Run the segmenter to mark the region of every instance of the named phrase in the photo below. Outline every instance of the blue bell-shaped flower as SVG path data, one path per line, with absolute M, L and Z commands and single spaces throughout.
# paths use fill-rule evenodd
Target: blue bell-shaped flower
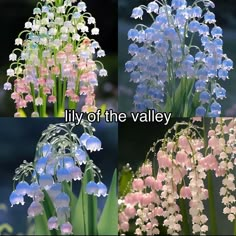
M 16 193 L 23 196 L 29 193 L 30 189 L 30 187 L 28 183 L 24 181 L 22 181 L 18 183 L 16 187 Z
M 104 197 L 107 196 L 107 188 L 105 184 L 101 182 L 98 182 L 97 184 L 98 190 L 96 195 L 99 197 L 102 196 Z
M 86 193 L 90 195 L 97 195 L 98 191 L 98 187 L 96 183 L 93 181 L 89 181 L 91 182 L 87 183 L 86 188 Z
M 24 205 L 25 201 L 24 203 L 24 197 L 16 192 L 17 191 L 13 191 L 10 196 L 9 198 L 11 205 L 12 208 L 14 206 L 12 205 L 17 205 L 19 204 Z
M 57 176 L 58 182 L 68 181 L 66 182 L 68 182 L 72 180 L 72 177 L 68 169 L 64 168 L 61 168 L 57 170 Z
M 78 147 L 75 152 L 75 157 L 79 165 L 84 164 L 86 164 L 87 155 L 85 151 L 84 151 L 80 148 Z
M 41 174 L 39 177 L 39 185 L 43 188 L 47 189 L 51 186 L 52 186 L 54 181 L 53 180 L 52 176 L 48 174 Z
M 90 136 L 86 142 L 86 149 L 92 152 L 95 151 L 100 151 L 102 149 L 101 146 L 101 141 L 95 136 L 91 136 L 91 138 Z

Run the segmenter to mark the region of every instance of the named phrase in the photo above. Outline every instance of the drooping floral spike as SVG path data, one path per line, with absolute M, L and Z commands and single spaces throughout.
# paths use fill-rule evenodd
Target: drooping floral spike
M 223 51 L 223 42 L 222 38 L 223 30 L 216 23 L 215 15 L 210 9 L 215 7 L 214 3 L 209 0 L 194 0 L 189 6 L 186 0 L 173 0 L 169 1 L 165 0 L 160 1 L 154 0 L 146 5 L 142 5 L 134 8 L 131 17 L 135 19 L 142 19 L 145 11 L 152 17 L 152 25 L 138 24 L 128 32 L 128 39 L 133 40 L 129 47 L 128 51 L 132 58 L 125 65 L 126 71 L 130 73 L 130 81 L 137 83 L 136 93 L 134 97 L 134 104 L 137 111 L 144 111 L 148 109 L 154 109 L 158 111 L 172 112 L 175 116 L 209 116 L 213 117 L 220 116 L 221 112 L 221 106 L 217 101 L 226 98 L 226 90 L 219 84 L 229 78 L 228 72 L 233 68 L 233 63 Z
M 93 134 L 95 130 L 87 121 L 83 120 L 81 124 L 83 125 L 84 131 L 80 138 L 73 132 L 74 124 L 62 124 L 50 125 L 47 130 L 44 131 L 37 145 L 34 163 L 29 163 L 25 161 L 16 171 L 16 174 L 13 180 L 18 182 L 15 189 L 11 194 L 9 199 L 12 206 L 20 204 L 24 205 L 26 195 L 33 200 L 28 209 L 28 217 L 34 218 L 45 213 L 44 202 L 47 201 L 46 197 L 49 197 L 55 209 L 55 214 L 49 218 L 47 224 L 49 230 L 60 229 L 62 235 L 69 235 L 73 234 L 72 219 L 70 219 L 71 211 L 71 199 L 69 195 L 66 191 L 66 185 L 68 184 L 72 186 L 73 180 L 78 181 L 82 180 L 87 171 L 91 171 L 93 177 L 87 180 L 85 192 L 98 197 L 102 196 L 107 197 L 107 188 L 101 181 L 101 171 L 93 162 L 89 157 L 88 151 L 92 152 L 101 150 L 101 141 Z M 82 142 L 83 137 L 92 138 L 91 142 L 87 146 L 87 142 Z M 30 184 L 24 180 L 29 178 L 30 175 Z M 95 181 L 96 177 L 98 180 L 97 184 Z
M 54 103 L 54 116 L 62 116 L 66 105 L 66 100 L 68 100 L 69 108 L 75 109 L 78 103 L 82 100 L 84 104 L 81 111 L 85 112 L 96 111 L 95 92 L 95 87 L 98 86 L 98 76 L 102 77 L 107 76 L 107 72 L 104 68 L 102 63 L 96 59 L 98 59 L 105 56 L 105 52 L 101 48 L 98 42 L 88 35 L 99 35 L 99 30 L 96 26 L 96 20 L 86 9 L 86 5 L 84 1 L 70 0 L 44 1 L 40 0 L 33 12 L 33 16 L 25 24 L 25 30 L 21 32 L 15 42 L 16 47 L 10 55 L 9 59 L 12 63 L 7 71 L 8 80 L 4 85 L 4 90 L 12 90 L 12 85 L 9 81 L 14 80 L 11 97 L 15 102 L 17 111 L 15 116 L 20 116 L 20 111 L 29 106 L 32 108 L 32 116 L 47 116 L 47 106 Z
M 222 185 L 217 189 L 220 196 L 222 196 L 223 212 L 227 217 L 230 222 L 234 222 L 236 218 L 235 182 L 236 160 L 235 156 L 236 150 L 236 119 L 230 118 L 217 118 L 216 120 L 210 119 L 203 125 L 184 122 L 177 122 L 166 134 L 164 138 L 155 142 L 148 152 L 146 158 L 150 157 L 154 152 L 154 160 L 151 161 L 147 159 L 138 170 L 126 187 L 129 191 L 120 196 L 119 203 L 119 232 L 124 235 L 133 231 L 137 235 L 156 235 L 165 232 L 169 235 L 182 235 L 184 231 L 184 224 L 188 224 L 190 231 L 188 234 L 194 234 L 206 235 L 209 229 L 208 218 L 209 217 L 205 208 L 205 202 L 209 198 L 210 205 L 214 199 L 210 198 L 209 190 L 214 196 L 215 192 L 208 182 L 212 173 L 217 177 L 222 178 Z M 158 142 L 162 142 L 160 149 L 156 151 Z M 158 163 L 156 167 L 152 165 L 153 161 Z M 184 210 L 183 205 L 189 209 Z M 205 128 L 207 123 L 210 128 Z M 206 135 L 202 136 L 205 131 Z M 189 223 L 191 218 L 191 226 Z

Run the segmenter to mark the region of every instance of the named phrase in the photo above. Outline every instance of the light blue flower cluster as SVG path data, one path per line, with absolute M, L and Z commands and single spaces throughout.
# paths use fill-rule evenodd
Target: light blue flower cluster
M 147 4 L 147 6 L 143 5 L 134 8 L 131 17 L 135 19 L 142 19 L 145 11 L 151 15 L 153 21 L 151 25 L 138 24 L 128 32 L 128 39 L 133 41 L 129 46 L 128 51 L 132 58 L 125 65 L 126 71 L 130 73 L 130 81 L 137 84 L 136 93 L 134 97 L 134 103 L 137 111 L 144 111 L 147 109 L 154 109 L 160 111 L 164 111 L 168 98 L 172 103 L 172 109 L 180 109 L 175 105 L 176 91 L 178 86 L 187 87 L 185 93 L 190 94 L 187 98 L 191 102 L 197 95 L 198 101 L 195 113 L 196 116 L 219 116 L 221 113 L 221 105 L 216 101 L 226 98 L 226 90 L 219 85 L 219 81 L 228 79 L 228 73 L 233 67 L 233 62 L 223 52 L 222 29 L 216 25 L 215 14 L 209 10 L 215 7 L 213 2 L 209 0 L 195 0 L 191 6 L 187 4 L 187 0 L 174 0 L 168 5 L 167 0 L 155 1 L 155 0 Z M 186 86 L 189 81 L 193 81 L 191 86 Z M 195 45 L 193 44 L 199 40 L 199 44 Z
M 107 188 L 100 180 L 101 177 L 100 170 L 89 158 L 87 150 L 91 152 L 101 150 L 101 141 L 92 134 L 91 127 L 87 126 L 87 130 L 78 138 L 76 134 L 72 133 L 73 125 L 72 128 L 65 124 L 59 124 L 57 125 L 50 125 L 48 129 L 44 132 L 37 146 L 35 162 L 31 163 L 24 162 L 16 171 L 16 177 L 13 179 L 19 181 L 14 191 L 11 193 L 10 198 L 11 205 L 23 204 L 25 203 L 24 198 L 26 195 L 33 200 L 28 209 L 28 217 L 34 217 L 44 213 L 43 204 L 45 200 L 45 193 L 49 196 L 54 206 L 56 213 L 56 215 L 48 219 L 48 226 L 49 230 L 60 228 L 61 234 L 72 234 L 73 229 L 70 221 L 70 196 L 65 192 L 63 187 L 66 182 L 72 185 L 72 181 L 81 180 L 85 172 L 92 169 L 95 176 L 97 176 L 100 182 L 96 183 L 92 180 L 86 184 L 86 194 L 92 194 L 99 197 L 102 196 L 107 196 Z M 27 175 L 26 173 L 31 173 L 32 177 L 31 184 L 27 183 L 24 179 Z M 58 133 L 63 132 L 62 135 Z

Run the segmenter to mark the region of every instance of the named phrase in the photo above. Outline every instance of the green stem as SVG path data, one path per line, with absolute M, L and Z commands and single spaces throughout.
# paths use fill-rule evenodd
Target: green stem
M 58 114 L 58 110 L 57 108 L 58 104 L 57 91 L 57 85 L 56 87 L 57 84 L 56 77 L 54 74 L 53 79 L 54 81 L 53 94 L 56 98 L 56 102 L 54 104 L 54 116 L 55 118 Z
M 57 97 L 58 102 L 57 100 L 58 106 L 58 111 L 61 110 L 61 106 L 62 96 L 62 85 L 60 77 L 58 79 L 58 99 Z
M 85 217 L 85 204 L 84 197 L 85 187 L 85 183 L 83 183 L 82 191 L 81 195 L 82 193 L 82 201 L 83 211 L 83 215 L 84 221 L 83 219 L 84 225 L 84 234 L 87 235 L 87 233 L 85 219 L 86 215 Z
M 210 231 L 212 235 L 217 235 L 217 225 L 215 208 L 214 193 L 213 181 L 212 174 L 209 170 L 207 174 L 208 188 L 208 192 L 209 198 L 208 203 L 209 201 L 210 219 Z M 208 131 L 207 127 L 209 127 L 209 126 L 207 118 L 203 118 L 203 123 L 204 141 L 204 147 L 205 155 L 207 155 L 208 141 L 207 137 Z
M 31 82 L 30 84 L 31 94 L 32 94 L 33 100 L 33 106 L 34 112 L 38 112 L 37 107 L 35 103 L 35 93 L 34 86 Z
M 183 231 L 183 235 L 190 235 L 190 232 L 188 220 L 188 215 L 187 210 L 184 199 L 180 199 L 179 202 L 180 200 L 180 208 L 181 214 L 183 217 L 182 227 Z
M 212 174 L 209 170 L 207 174 L 208 186 L 209 201 L 210 217 L 210 230 L 212 235 L 217 235 L 217 226 L 215 210 L 214 194 L 213 183 Z
M 236 236 L 236 218 L 234 221 L 234 231 L 233 235 Z
M 66 83 L 67 81 L 64 77 L 63 85 L 62 98 L 62 103 L 61 108 L 64 109 L 65 109 L 65 101 L 66 87 Z

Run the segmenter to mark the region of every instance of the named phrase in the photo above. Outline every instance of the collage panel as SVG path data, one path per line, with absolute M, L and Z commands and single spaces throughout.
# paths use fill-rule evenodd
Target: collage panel
M 108 108 L 117 111 L 117 5 L 117 0 L 102 0 L 98 1 L 88 0 L 84 1 L 76 0 L 39 0 L 35 1 L 21 0 L 1 0 L 0 8 L 4 9 L 0 17 L 1 21 L 8 23 L 2 25 L 4 33 L 1 38 L 2 52 L 2 59 L 0 63 L 1 79 L 0 85 L 1 91 L 0 104 L 1 102 L 0 116 L 31 117 L 63 117 L 64 109 L 67 108 L 85 112 L 94 112 L 99 108 L 104 109 Z M 104 20 L 105 15 L 110 20 Z M 112 41 L 110 35 L 113 35 Z
M 118 2 L 119 12 L 119 35 L 119 111 L 126 112 L 144 112 L 148 109 L 154 109 L 159 112 L 171 112 L 174 117 L 182 117 L 205 116 L 211 117 L 235 115 L 235 102 L 234 83 L 235 72 L 233 68 L 236 53 L 234 43 L 235 33 L 234 24 L 235 20 L 233 0 L 220 1 L 174 0 L 147 1 L 143 0 L 129 1 L 121 0 Z
M 63 119 L 50 118 L 46 119 L 29 119 L 0 118 L 1 127 L 0 132 L 0 145 L 1 149 L 0 168 L 0 235 L 8 234 L 13 235 L 19 234 L 30 235 L 117 235 L 118 212 L 117 207 L 117 165 L 118 142 L 117 123 L 108 124 L 103 121 L 93 124 L 83 121 L 80 126 L 75 126 L 71 123 L 64 123 Z
M 236 118 L 184 118 L 172 118 L 168 125 L 149 123 L 134 123 L 131 118 L 125 123 L 119 124 L 119 235 L 235 235 L 235 187 L 236 161 L 235 156 Z
M 0 4 L 2 24 L 0 74 L 0 180 L 0 235 L 223 235 L 236 235 L 236 117 L 236 106 L 234 62 L 236 58 L 235 44 L 236 6 L 233 0 L 218 1 L 214 0 L 59 0 L 1 0 Z

